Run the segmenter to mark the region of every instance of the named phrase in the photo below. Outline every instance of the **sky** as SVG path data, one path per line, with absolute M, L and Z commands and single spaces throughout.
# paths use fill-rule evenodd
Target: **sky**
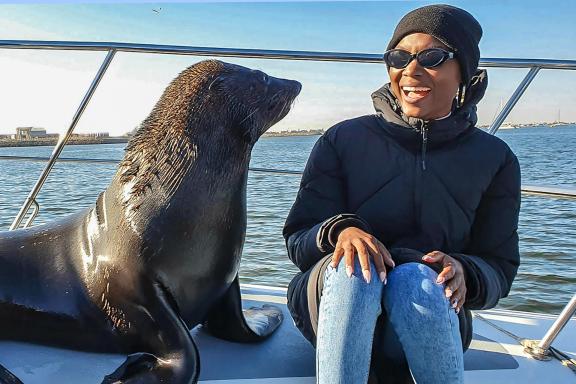
M 379 54 L 383 52 L 399 19 L 410 10 L 434 2 L 426 1 L 354 1 L 228 2 L 218 1 L 190 2 L 96 1 L 80 3 L 69 1 L 51 2 L 31 1 L 9 2 L 0 0 L 0 40 L 110 41 L 214 47 L 367 53 Z M 78 106 L 105 56 L 103 52 L 40 51 L 0 49 L 0 133 L 13 133 L 18 126 L 44 127 L 51 133 L 62 133 L 67 129 Z M 373 112 L 370 94 L 389 80 L 383 64 L 313 62 L 224 58 L 223 60 L 262 70 L 273 76 L 295 79 L 302 83 L 303 89 L 291 113 L 271 130 L 288 130 L 325 129 L 342 120 Z M 576 13 L 576 2 L 571 0 L 486 0 L 482 1 L 444 1 L 466 9 L 478 19 L 484 31 L 480 46 L 482 57 L 576 59 L 576 28 L 572 19 Z M 134 129 L 147 116 L 169 81 L 185 68 L 204 58 L 118 52 L 77 127 L 76 132 L 108 132 L 112 135 L 121 135 Z M 576 71 L 542 70 L 507 120 L 511 124 L 560 120 L 576 122 Z M 479 106 L 479 124 L 489 124 L 528 71 L 523 69 L 490 69 L 488 92 Z

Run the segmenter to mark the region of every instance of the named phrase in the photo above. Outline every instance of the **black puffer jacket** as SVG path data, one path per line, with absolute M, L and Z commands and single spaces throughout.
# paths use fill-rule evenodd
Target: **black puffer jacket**
M 435 250 L 444 252 L 459 260 L 464 267 L 467 292 L 465 309 L 484 309 L 494 307 L 500 298 L 507 296 L 519 265 L 517 226 L 520 204 L 520 172 L 517 158 L 503 141 L 476 128 L 476 104 L 483 96 L 487 84 L 486 71 L 479 71 L 474 78 L 465 103 L 446 119 L 426 122 L 404 116 L 387 84 L 372 95 L 377 114 L 365 116 L 342 122 L 329 129 L 317 142 L 308 160 L 297 198 L 288 216 L 283 232 L 290 258 L 302 272 L 293 279 L 289 287 L 288 304 L 297 325 L 308 339 L 314 342 L 314 335 L 310 325 L 306 292 L 310 269 L 324 256 L 333 251 L 337 234 L 343 227 L 356 226 L 367 230 L 381 241 L 395 256 L 405 252 L 396 250 L 409 248 L 419 255 Z M 471 319 L 468 311 L 461 311 L 461 328 L 464 346 L 468 347 L 471 337 Z

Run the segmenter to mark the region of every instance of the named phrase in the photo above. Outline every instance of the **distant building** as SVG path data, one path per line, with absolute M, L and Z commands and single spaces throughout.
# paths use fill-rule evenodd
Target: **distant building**
M 42 128 L 30 127 L 18 127 L 17 129 L 16 127 L 16 132 L 15 139 L 18 140 L 31 140 L 35 138 L 43 138 L 47 137 L 46 129 Z

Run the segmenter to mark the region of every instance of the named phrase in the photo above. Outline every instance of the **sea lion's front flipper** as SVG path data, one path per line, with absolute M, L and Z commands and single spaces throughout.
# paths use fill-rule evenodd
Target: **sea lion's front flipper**
M 241 342 L 253 342 L 263 340 L 276 330 L 283 320 L 283 315 L 280 309 L 271 305 L 265 305 L 261 307 L 253 307 L 243 311 L 242 309 L 240 288 L 237 275 L 234 281 L 229 288 L 227 292 L 219 302 L 215 303 L 204 324 L 210 333 L 217 337 L 230 341 Z
M 170 303 L 169 295 L 161 286 L 154 284 L 146 295 L 146 300 L 144 304 L 133 305 L 127 313 L 126 319 L 130 324 L 131 333 L 137 337 L 133 341 L 143 352 L 130 354 L 124 363 L 112 373 L 104 378 L 102 384 L 123 383 L 196 383 L 198 379 L 200 363 L 196 346 L 185 324 Z

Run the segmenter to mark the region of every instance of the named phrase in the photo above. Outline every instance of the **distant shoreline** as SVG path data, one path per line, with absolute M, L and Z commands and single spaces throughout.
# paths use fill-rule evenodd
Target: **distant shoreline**
M 322 135 L 325 131 L 320 129 L 316 129 L 314 130 L 309 130 L 287 131 L 270 131 L 266 132 L 261 136 L 264 137 L 280 137 L 303 136 L 311 136 Z
M 33 140 L 0 139 L 0 148 L 5 147 L 22 147 L 45 146 L 55 146 L 58 140 L 54 138 L 38 138 Z M 127 143 L 131 138 L 126 136 L 124 137 L 86 138 L 71 138 L 66 145 L 84 145 L 107 144 L 112 144 Z M 264 133 L 262 137 L 291 137 L 314 136 L 322 135 L 324 131 L 320 129 L 315 130 L 297 131 L 273 131 Z M 501 126 L 498 130 L 507 130 L 531 128 L 555 128 L 569 126 L 575 126 L 576 123 L 551 123 L 546 124 L 517 124 L 519 125 L 508 124 Z M 489 125 L 479 125 L 478 128 L 485 130 L 489 128 Z
M 8 139 L 0 140 L 0 147 L 22 147 L 45 146 L 55 146 L 58 140 L 54 138 L 45 139 L 39 138 L 32 140 L 20 140 Z M 66 145 L 83 145 L 106 144 L 128 143 L 130 137 L 108 137 L 106 138 L 84 138 L 80 139 L 74 138 L 69 139 Z
M 0 139 L 0 148 L 5 147 L 24 147 L 47 146 L 55 146 L 58 140 L 57 138 L 37 138 L 33 140 L 30 140 Z M 130 137 L 107 137 L 105 138 L 81 138 L 83 139 L 73 138 L 69 139 L 66 145 L 86 145 L 109 144 L 127 143 L 130 139 Z M 263 137 L 281 137 L 304 136 L 314 136 L 323 134 L 323 130 L 311 130 L 309 131 L 292 131 L 272 132 L 268 132 L 263 135 Z
M 523 124 L 505 123 L 500 126 L 499 129 L 506 130 L 512 129 L 535 128 L 554 128 L 568 126 L 572 126 L 576 125 L 576 122 L 562 122 L 558 123 L 535 123 Z M 479 125 L 476 127 L 483 129 L 488 129 L 491 125 Z

